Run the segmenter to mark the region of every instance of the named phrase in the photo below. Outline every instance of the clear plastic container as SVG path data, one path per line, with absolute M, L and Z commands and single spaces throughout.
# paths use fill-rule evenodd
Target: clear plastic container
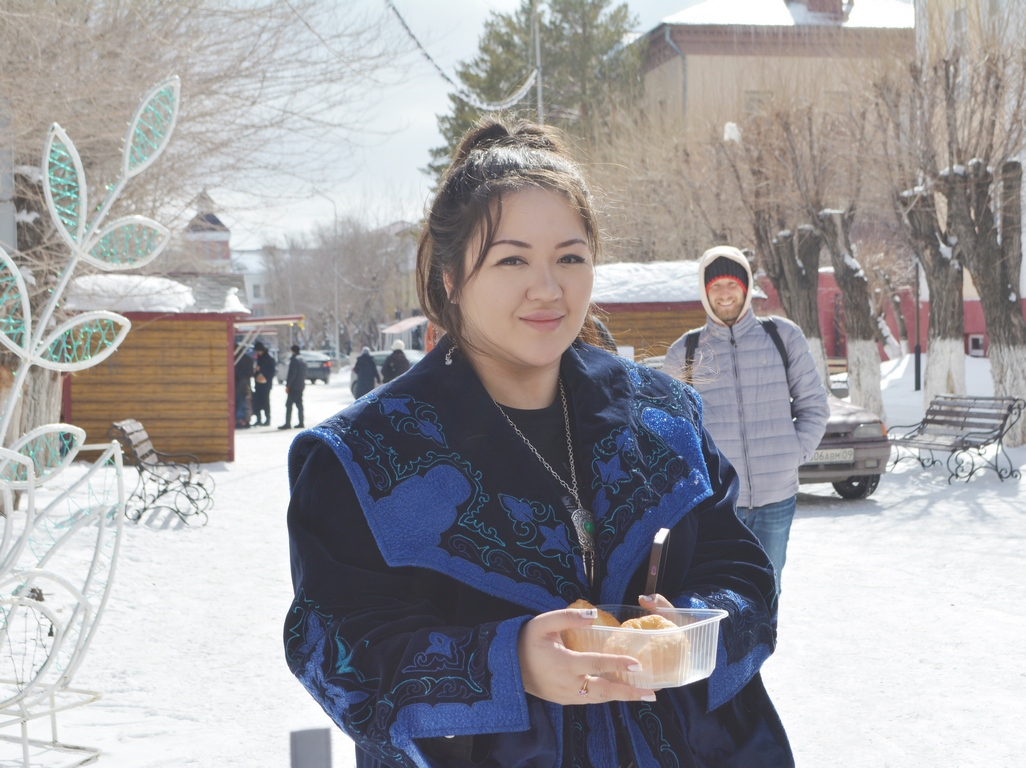
M 709 677 L 715 666 L 720 621 L 727 616 L 726 611 L 715 609 L 660 609 L 649 612 L 637 606 L 599 605 L 598 609 L 608 613 L 621 622 L 656 613 L 678 626 L 653 630 L 605 626 L 594 624 L 590 627 L 564 631 L 563 643 L 574 650 L 632 656 L 642 665 L 642 671 L 605 673 L 602 677 L 653 690 L 684 685 Z

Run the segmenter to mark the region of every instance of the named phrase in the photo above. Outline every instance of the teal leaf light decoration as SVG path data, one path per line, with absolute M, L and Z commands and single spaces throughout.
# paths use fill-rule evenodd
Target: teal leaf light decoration
M 180 95 L 180 79 L 176 76 L 157 86 L 147 94 L 131 120 L 125 143 L 122 172 L 125 179 L 131 178 L 140 173 L 152 164 L 163 150 L 169 140 L 177 119 L 177 107 Z
M 171 233 L 165 226 L 151 219 L 141 216 L 128 216 L 111 223 L 98 233 L 95 238 L 95 243 L 83 257 L 85 261 L 101 269 L 109 271 L 142 267 L 154 259 L 162 252 L 169 242 Z
M 45 199 L 52 219 L 59 233 L 72 249 L 80 242 L 86 224 L 88 195 L 84 171 L 79 155 L 72 141 L 58 123 L 51 126 L 44 148 L 45 172 L 43 182 Z
M 114 353 L 130 329 L 132 323 L 128 319 L 116 313 L 107 311 L 93 311 L 79 314 L 62 324 L 45 339 L 40 346 L 42 352 L 32 361 L 37 365 L 52 370 L 66 372 L 81 370 L 97 364 Z
M 24 275 L 9 255 L 0 248 L 0 349 L 21 358 L 12 384 L 0 406 L 0 497 L 5 507 L 0 519 L 0 659 L 4 672 L 0 685 L 0 713 L 7 726 L 21 725 L 22 755 L 27 766 L 30 752 L 43 751 L 48 765 L 53 752 L 76 755 L 75 765 L 96 760 L 99 750 L 28 739 L 27 722 L 48 717 L 56 733 L 56 713 L 97 700 L 100 693 L 70 688 L 71 679 L 92 640 L 110 593 L 125 512 L 125 494 L 121 448 L 117 441 L 98 447 L 102 455 L 83 471 L 70 470 L 75 475 L 64 488 L 45 485 L 72 463 L 87 437 L 82 429 L 66 424 L 49 424 L 20 436 L 20 404 L 33 366 L 63 373 L 88 369 L 113 355 L 132 327 L 127 318 L 110 311 L 83 312 L 54 327 L 53 317 L 81 261 L 106 271 L 141 266 L 159 255 L 170 239 L 167 228 L 143 216 L 128 216 L 104 227 L 104 221 L 130 178 L 151 165 L 167 144 L 176 119 L 179 85 L 175 77 L 150 92 L 132 118 L 120 176 L 94 214 L 89 209 L 84 168 L 72 141 L 57 123 L 50 127 L 44 147 L 43 189 L 50 219 L 71 253 L 42 310 L 32 317 Z M 10 428 L 16 429 L 14 442 L 4 448 Z M 23 493 L 21 505 L 14 501 L 17 492 Z
M 36 484 L 52 478 L 74 460 L 86 438 L 86 432 L 78 427 L 67 424 L 53 424 L 40 427 L 26 434 L 11 446 L 10 450 L 28 458 L 32 461 Z M 21 489 L 28 481 L 28 467 L 23 464 L 5 460 L 0 466 L 0 480 L 9 484 L 12 489 Z
M 4 250 L 0 247 L 0 342 L 20 357 L 25 356 L 25 349 L 31 334 L 31 313 L 25 282 L 18 267 Z

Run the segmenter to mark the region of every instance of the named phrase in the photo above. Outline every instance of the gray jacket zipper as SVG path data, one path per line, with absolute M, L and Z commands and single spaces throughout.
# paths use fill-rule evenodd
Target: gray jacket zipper
M 748 491 L 747 508 L 751 507 L 753 499 L 753 486 L 747 446 L 746 425 L 737 352 L 737 346 L 733 331 L 733 326 L 729 326 L 729 331 L 736 397 L 738 405 L 739 424 L 745 468 L 744 468 Z

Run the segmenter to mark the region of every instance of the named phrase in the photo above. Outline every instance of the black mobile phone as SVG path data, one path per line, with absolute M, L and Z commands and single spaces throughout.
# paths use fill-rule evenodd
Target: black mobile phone
M 659 592 L 666 555 L 668 548 L 670 529 L 666 528 L 660 528 L 655 535 L 649 561 L 645 591 L 645 595 L 653 595 Z

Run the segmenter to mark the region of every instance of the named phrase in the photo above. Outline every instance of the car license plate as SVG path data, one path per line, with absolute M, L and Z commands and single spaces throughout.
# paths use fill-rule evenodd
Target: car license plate
M 834 449 L 820 449 L 815 451 L 808 463 L 813 464 L 850 463 L 854 461 L 854 448 L 838 448 Z

